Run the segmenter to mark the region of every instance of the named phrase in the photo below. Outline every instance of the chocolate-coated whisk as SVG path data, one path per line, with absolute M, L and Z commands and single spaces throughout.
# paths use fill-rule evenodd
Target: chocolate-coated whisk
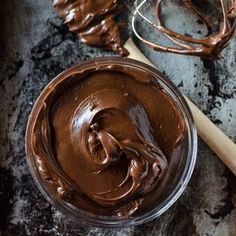
M 132 28 L 134 33 L 140 41 L 157 51 L 166 52 L 189 55 L 193 56 L 197 56 L 208 59 L 219 59 L 222 51 L 228 44 L 230 40 L 235 36 L 236 30 L 236 0 L 220 0 L 221 11 L 223 19 L 221 23 L 219 32 L 211 35 L 202 39 L 198 39 L 178 33 L 166 27 L 162 19 L 162 4 L 163 0 L 159 0 L 155 1 L 157 19 L 156 23 L 148 19 L 142 12 L 145 6 L 150 1 L 146 0 L 142 0 L 141 2 L 135 1 L 135 10 L 133 14 L 132 21 Z M 163 34 L 168 39 L 173 42 L 174 46 L 165 46 L 158 43 L 155 43 L 145 38 L 138 33 L 136 26 L 136 22 L 138 15 L 147 24 L 151 25 L 154 29 Z M 182 0 L 186 7 L 191 10 L 209 27 L 210 23 L 207 18 L 200 10 L 197 6 L 194 5 L 193 0 Z

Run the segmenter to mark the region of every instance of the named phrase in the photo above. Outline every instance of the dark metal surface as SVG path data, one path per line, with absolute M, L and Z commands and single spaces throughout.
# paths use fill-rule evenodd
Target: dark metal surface
M 112 53 L 88 47 L 80 42 L 67 28 L 57 16 L 52 7 L 50 1 L 22 0 L 1 1 L 0 12 L 0 235 L 140 235 L 227 235 L 234 236 L 236 232 L 236 179 L 217 158 L 214 154 L 203 142 L 199 141 L 199 151 L 197 165 L 190 183 L 186 191 L 177 203 L 160 218 L 150 223 L 138 227 L 115 230 L 79 227 L 68 221 L 48 203 L 42 196 L 34 183 L 27 166 L 24 147 L 24 138 L 27 119 L 34 102 L 42 90 L 53 77 L 70 66 L 87 59 L 105 55 L 112 55 Z M 140 45 L 141 49 L 156 65 L 162 71 L 173 80 L 176 85 L 188 96 L 228 135 L 236 142 L 236 40 L 234 40 L 224 52 L 224 59 L 218 62 L 208 61 L 197 58 L 156 53 Z M 205 26 L 199 25 L 201 31 L 193 28 L 193 33 L 207 34 Z M 127 8 L 132 9 L 131 2 Z M 180 14 L 177 19 L 182 20 Z

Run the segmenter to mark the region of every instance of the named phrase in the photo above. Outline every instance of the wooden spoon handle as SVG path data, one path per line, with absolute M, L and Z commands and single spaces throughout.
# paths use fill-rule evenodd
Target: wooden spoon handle
M 204 115 L 186 96 L 185 98 L 189 106 L 195 121 L 197 128 L 198 134 L 216 154 L 236 176 L 236 144 L 230 139 L 212 122 L 208 119 L 206 115 Z M 136 46 L 132 40 L 133 39 L 128 39 L 125 44 L 125 48 L 130 52 L 129 58 L 135 59 L 145 63 L 153 67 L 155 67 L 140 51 Z

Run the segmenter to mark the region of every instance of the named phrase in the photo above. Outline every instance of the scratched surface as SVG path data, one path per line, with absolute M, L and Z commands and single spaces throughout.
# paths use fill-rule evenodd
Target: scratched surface
M 24 145 L 24 138 L 27 119 L 35 100 L 42 90 L 55 75 L 72 65 L 91 58 L 113 54 L 99 49 L 90 48 L 82 44 L 63 24 L 51 7 L 51 1 L 45 0 L 9 0 L 1 2 L 0 13 L 0 235 L 112 235 L 171 235 L 227 235 L 232 236 L 236 235 L 236 179 L 218 159 L 212 151 L 200 140 L 197 164 L 192 179 L 185 192 L 173 207 L 158 219 L 141 226 L 123 229 L 109 230 L 75 225 L 67 220 L 44 199 L 33 182 L 26 163 Z M 179 88 L 183 92 L 192 99 L 205 114 L 231 138 L 236 142 L 236 41 L 235 39 L 223 53 L 224 58 L 217 62 L 202 60 L 198 58 L 163 54 L 154 52 L 141 45 L 139 47 L 161 71 L 165 73 Z M 192 34 L 207 35 L 207 29 L 200 23 L 197 28 L 192 29 Z M 184 25 L 186 20 L 181 14 L 173 14 L 173 22 Z M 127 7 L 128 16 L 132 8 L 131 2 Z M 190 21 L 197 23 L 195 17 L 189 16 Z M 178 11 L 178 7 L 174 6 L 172 12 Z

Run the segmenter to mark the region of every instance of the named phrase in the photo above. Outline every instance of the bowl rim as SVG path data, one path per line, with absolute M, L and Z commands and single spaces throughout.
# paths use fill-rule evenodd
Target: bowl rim
M 166 211 L 177 201 L 184 191 L 191 178 L 195 165 L 197 157 L 197 142 L 198 142 L 196 126 L 190 109 L 184 97 L 172 81 L 155 68 L 142 62 L 133 59 L 116 57 L 102 57 L 79 63 L 65 70 L 58 75 L 49 83 L 47 85 L 40 94 L 35 103 L 31 111 L 28 121 L 26 130 L 25 141 L 26 158 L 32 176 L 38 188 L 44 197 L 57 209 L 75 223 L 80 225 L 101 227 L 108 228 L 116 228 L 132 226 L 143 224 L 156 218 L 163 214 Z M 124 219 L 119 219 L 116 217 L 99 216 L 83 211 L 72 205 L 61 200 L 55 198 L 54 194 L 44 185 L 39 174 L 36 162 L 31 150 L 30 143 L 32 132 L 31 132 L 34 126 L 34 117 L 37 117 L 36 108 L 43 104 L 39 101 L 48 95 L 52 87 L 57 85 L 61 82 L 60 79 L 66 76 L 66 77 L 70 78 L 70 76 L 76 69 L 81 70 L 84 68 L 90 68 L 109 64 L 111 63 L 116 63 L 116 65 L 136 67 L 137 69 L 141 69 L 153 74 L 157 79 L 169 89 L 168 94 L 173 93 L 171 97 L 175 96 L 175 102 L 178 102 L 182 107 L 182 111 L 187 128 L 189 145 L 188 150 L 188 154 L 183 172 L 177 184 L 167 197 L 157 206 L 151 210 L 139 216 L 131 217 Z

